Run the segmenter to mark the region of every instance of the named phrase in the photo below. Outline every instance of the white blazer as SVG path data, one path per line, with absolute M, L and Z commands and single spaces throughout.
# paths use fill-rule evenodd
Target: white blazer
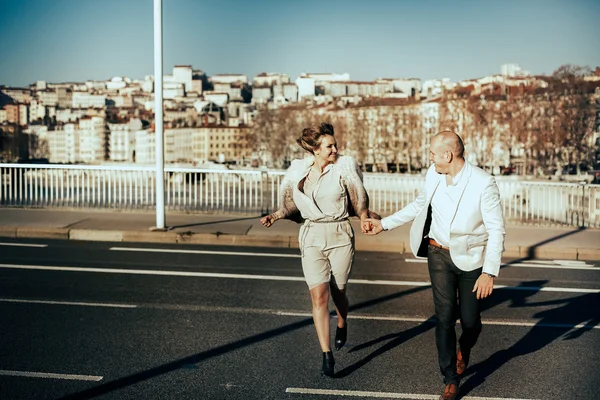
M 465 162 L 464 178 L 468 181 L 463 186 L 463 190 L 453 216 L 450 228 L 450 255 L 456 266 L 462 270 L 470 271 L 483 266 L 483 272 L 498 275 L 501 263 L 501 257 L 504 250 L 505 227 L 499 192 L 495 179 L 488 173 L 477 167 Z M 426 257 L 426 252 L 429 226 L 426 226 L 431 200 L 442 179 L 445 179 L 445 175 L 437 173 L 433 164 L 427 172 L 425 185 L 416 199 L 407 206 L 382 220 L 382 225 L 385 230 L 393 229 L 414 220 L 410 230 L 410 246 L 414 255 L 418 257 Z

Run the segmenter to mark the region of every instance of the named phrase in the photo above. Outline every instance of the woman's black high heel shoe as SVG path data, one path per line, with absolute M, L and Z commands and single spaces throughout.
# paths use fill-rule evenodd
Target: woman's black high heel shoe
M 326 352 L 323 352 L 322 374 L 326 376 L 331 377 L 334 375 L 334 369 L 335 361 L 333 355 L 334 354 L 330 351 Z
M 339 350 L 343 348 L 346 342 L 347 338 L 347 324 L 342 328 L 336 327 L 335 344 L 335 350 Z

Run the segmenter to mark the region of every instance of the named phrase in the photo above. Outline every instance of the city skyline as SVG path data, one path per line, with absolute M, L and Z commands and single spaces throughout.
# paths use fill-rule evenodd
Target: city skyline
M 449 78 L 455 81 L 499 73 L 502 63 L 516 63 L 533 74 L 549 74 L 563 64 L 570 63 L 595 67 L 600 65 L 600 50 L 596 42 L 600 34 L 600 25 L 594 20 L 600 13 L 600 2 L 590 0 L 477 2 L 469 0 L 446 3 L 437 0 L 415 1 L 343 1 L 288 3 L 280 4 L 270 0 L 253 3 L 236 0 L 206 3 L 183 0 L 170 0 L 163 3 L 164 70 L 166 74 L 174 65 L 190 65 L 211 75 L 227 73 L 240 73 L 252 78 L 260 72 L 275 72 L 287 74 L 293 79 L 304 72 L 347 72 L 353 80 L 369 81 L 381 77 L 397 77 L 427 79 Z M 36 0 L 27 1 L 3 0 L 0 6 L 0 35 L 4 54 L 0 61 L 0 85 L 25 86 L 39 80 L 52 82 L 106 80 L 118 75 L 140 80 L 153 73 L 153 0 L 118 1 Z

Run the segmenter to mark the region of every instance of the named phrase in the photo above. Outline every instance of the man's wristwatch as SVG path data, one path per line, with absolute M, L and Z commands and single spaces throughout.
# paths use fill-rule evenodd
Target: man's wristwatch
M 496 278 L 496 275 L 494 275 L 490 273 L 485 272 L 484 274 L 491 278 Z

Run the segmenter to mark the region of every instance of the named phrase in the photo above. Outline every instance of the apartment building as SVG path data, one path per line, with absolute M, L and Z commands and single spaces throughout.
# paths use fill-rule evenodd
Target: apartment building
M 25 126 L 29 124 L 30 122 L 29 104 L 19 104 L 19 123 L 21 126 Z
M 297 88 L 298 102 L 305 98 L 310 98 L 314 97 L 315 93 L 315 79 L 309 77 L 299 76 L 295 82 Z
M 192 82 L 193 73 L 192 66 L 188 65 L 177 65 L 173 67 L 173 71 L 172 80 L 179 83 L 183 84 L 185 92 L 189 92 L 193 91 L 193 87 Z
M 283 85 L 283 95 L 285 99 L 289 102 L 297 102 L 298 100 L 298 86 L 294 83 L 287 83 Z
M 30 104 L 29 107 L 29 113 L 30 121 L 35 121 L 39 119 L 43 119 L 47 114 L 47 108 L 46 106 L 35 99 L 33 99 Z
M 247 84 L 248 82 L 248 77 L 242 74 L 215 74 L 210 77 L 210 80 L 214 83 L 212 84 L 221 83 L 234 83 Z
M 19 104 L 7 104 L 4 108 L 6 115 L 6 120 L 9 124 L 10 123 L 16 124 L 20 122 L 20 109 Z
M 100 117 L 85 117 L 79 120 L 79 159 L 86 163 L 99 163 L 108 159 L 107 155 L 108 145 L 108 133 L 104 118 Z
M 212 161 L 216 162 L 241 163 L 250 159 L 251 153 L 249 134 L 249 129 L 245 127 L 209 126 L 196 128 L 181 128 L 165 129 L 164 136 L 165 163 L 200 164 Z M 135 163 L 146 165 L 155 163 L 155 132 L 151 130 L 140 130 L 135 133 Z
M 273 96 L 271 86 L 254 86 L 252 92 L 252 104 L 264 104 L 268 103 Z
M 287 74 L 273 73 L 262 73 L 255 76 L 253 82 L 253 86 L 266 87 L 266 86 L 270 87 L 275 86 L 280 86 L 284 84 L 290 83 L 290 78 Z
M 108 128 L 110 133 L 109 138 L 109 160 L 117 162 L 134 162 L 135 154 L 135 133 L 142 129 L 142 122 L 138 119 L 133 119 L 129 122 L 120 124 L 108 124 Z
M 79 132 L 75 124 L 69 123 L 71 124 L 66 124 L 60 129 L 49 131 L 46 136 L 49 150 L 49 161 L 53 163 L 74 163 L 80 161 L 79 154 L 80 139 L 79 138 Z
M 74 92 L 72 95 L 72 108 L 104 108 L 106 104 L 106 95 L 98 94 L 93 94 L 89 92 Z
M 44 105 L 54 105 L 54 106 L 58 105 L 58 94 L 55 89 L 50 89 L 52 90 L 37 91 L 36 94 L 38 103 Z M 33 99 L 32 102 L 34 101 Z
M 3 93 L 12 98 L 15 103 L 22 103 L 27 104 L 31 101 L 32 97 L 31 90 L 26 88 L 10 88 L 6 87 L 1 89 Z
M 211 161 L 237 163 L 243 163 L 249 161 L 252 153 L 250 135 L 249 129 L 244 126 L 233 127 L 225 126 L 215 126 L 213 127 L 200 127 L 197 135 L 198 139 L 198 147 L 194 147 L 198 149 L 197 157 L 201 155 L 200 141 L 204 138 L 205 142 L 208 146 L 205 150 L 203 157 L 198 157 L 197 159 L 203 158 L 204 160 Z

